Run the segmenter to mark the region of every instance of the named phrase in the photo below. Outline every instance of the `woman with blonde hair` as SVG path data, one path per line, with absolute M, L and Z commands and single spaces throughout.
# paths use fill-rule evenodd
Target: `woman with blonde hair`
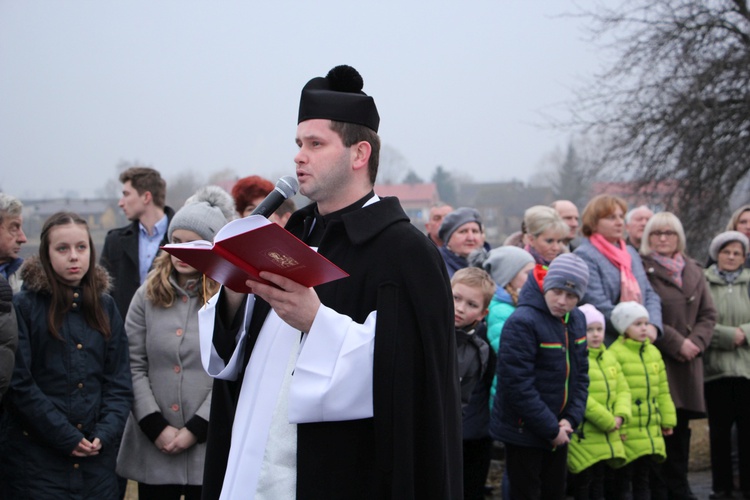
M 661 212 L 654 215 L 645 226 L 640 248 L 643 264 L 652 287 L 661 299 L 662 309 L 663 335 L 653 344 L 660 350 L 665 364 L 670 391 L 677 410 L 677 424 L 672 435 L 664 437 L 667 455 L 658 478 L 652 480 L 652 493 L 656 486 L 667 489 L 670 498 L 688 498 L 692 496 L 687 476 L 691 433 L 688 422 L 692 419 L 704 418 L 706 410 L 703 387 L 703 354 L 710 345 L 717 313 L 702 268 L 698 262 L 687 256 L 685 234 L 680 220 L 671 212 Z
M 556 257 L 562 253 L 565 247 L 565 242 L 570 230 L 557 211 L 550 207 L 538 205 L 528 208 L 524 214 L 524 224 L 526 231 L 524 236 L 525 244 L 524 249 L 532 255 L 536 263 L 546 266 Z
M 153 269 L 132 300 L 125 323 L 129 343 L 134 395 L 133 410 L 126 427 L 118 459 L 117 474 L 138 482 L 139 499 L 178 499 L 184 494 L 186 500 L 199 499 L 201 495 L 207 432 L 213 380 L 205 373 L 201 362 L 198 323 L 198 311 L 210 297 L 218 291 L 218 284 L 202 275 L 198 270 L 163 251 L 155 261 Z M 227 222 L 227 214 L 231 214 L 232 198 L 216 186 L 202 189 L 176 213 L 169 226 L 168 236 L 171 243 L 182 243 L 198 240 L 212 241 L 215 235 Z
M 619 302 L 634 301 L 643 305 L 649 312 L 648 334 L 652 341 L 659 337 L 662 327 L 661 304 L 659 298 L 650 285 L 639 255 L 635 249 L 627 245 L 624 240 L 624 216 L 627 211 L 627 204 L 621 197 L 605 194 L 594 197 L 587 205 L 582 213 L 582 233 L 586 238 L 575 251 L 589 266 L 590 276 L 589 285 L 582 302 L 593 304 L 606 318 L 605 343 L 608 346 L 619 337 L 610 320 L 612 311 Z

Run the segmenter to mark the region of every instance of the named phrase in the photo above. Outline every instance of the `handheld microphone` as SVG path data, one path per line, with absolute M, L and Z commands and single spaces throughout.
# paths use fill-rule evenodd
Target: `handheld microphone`
M 250 215 L 262 215 L 267 217 L 278 209 L 285 200 L 295 195 L 299 187 L 297 179 L 293 176 L 284 176 L 278 180 L 273 191 L 271 191 L 261 203 L 254 209 Z

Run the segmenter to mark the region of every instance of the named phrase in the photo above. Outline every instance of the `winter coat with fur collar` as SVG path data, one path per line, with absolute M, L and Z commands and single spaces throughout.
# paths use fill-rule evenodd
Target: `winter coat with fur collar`
M 38 258 L 27 260 L 22 270 L 23 288 L 13 299 L 19 323 L 19 345 L 10 389 L 6 397 L 6 412 L 3 418 L 3 429 L 6 439 L 0 454 L 0 465 L 6 473 L 6 498 L 116 498 L 117 492 L 115 469 L 116 450 L 132 403 L 132 391 L 127 342 L 122 321 L 112 298 L 106 294 L 108 278 L 105 270 L 97 268 L 96 285 L 100 295 L 100 305 L 110 320 L 111 334 L 109 340 L 87 324 L 81 311 L 84 306 L 80 288 L 73 288 L 71 309 L 65 314 L 59 333 L 63 340 L 55 339 L 48 330 L 47 315 L 51 300 L 50 284 Z M 103 445 L 98 456 L 76 457 L 70 455 L 83 437 L 91 441 L 98 437 Z

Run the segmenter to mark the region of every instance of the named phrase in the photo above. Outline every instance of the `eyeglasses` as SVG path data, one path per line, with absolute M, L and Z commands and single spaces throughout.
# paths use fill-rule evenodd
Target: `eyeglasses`
M 667 231 L 652 231 L 649 236 L 653 236 L 657 238 L 665 237 L 670 238 L 677 236 L 678 233 L 674 231 L 670 230 L 665 230 Z

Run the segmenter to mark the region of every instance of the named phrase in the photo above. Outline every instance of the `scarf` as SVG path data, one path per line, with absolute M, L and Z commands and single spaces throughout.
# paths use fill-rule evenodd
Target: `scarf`
M 685 260 L 681 253 L 677 253 L 672 257 L 667 257 L 654 252 L 652 252 L 650 256 L 659 264 L 667 270 L 669 275 L 679 287 L 682 287 L 683 282 L 682 277 L 682 273 L 685 266 Z
M 621 238 L 616 245 L 611 244 L 602 235 L 595 233 L 589 238 L 592 245 L 614 265 L 620 272 L 620 302 L 633 301 L 643 304 L 643 299 L 640 287 L 632 271 L 632 260 L 624 241 Z
M 523 249 L 531 254 L 535 261 L 535 263 L 544 266 L 548 266 L 551 262 L 543 258 L 539 252 L 534 249 L 534 248 L 527 244 Z
M 719 269 L 717 264 L 711 265 L 711 267 L 717 276 L 721 277 L 727 284 L 733 284 L 743 271 L 742 267 L 734 271 L 727 271 Z

